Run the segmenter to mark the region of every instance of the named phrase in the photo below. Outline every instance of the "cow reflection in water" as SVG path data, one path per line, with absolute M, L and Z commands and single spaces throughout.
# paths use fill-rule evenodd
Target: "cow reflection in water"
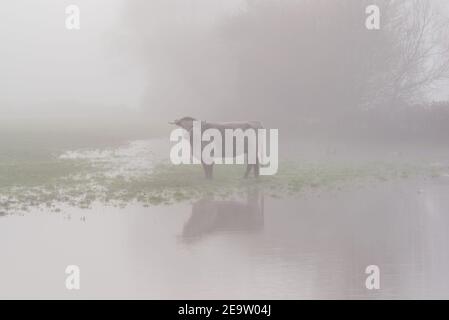
M 216 200 L 209 198 L 204 198 L 196 202 L 192 206 L 192 214 L 183 227 L 182 236 L 183 241 L 188 242 L 198 239 L 204 236 L 219 232 L 249 232 L 263 229 L 264 221 L 264 203 L 263 194 L 257 190 L 249 190 L 246 195 L 246 200 Z

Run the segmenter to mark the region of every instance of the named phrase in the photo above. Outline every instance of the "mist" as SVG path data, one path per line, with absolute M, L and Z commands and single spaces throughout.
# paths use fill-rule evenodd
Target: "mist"
M 6 27 L 1 30 L 3 45 L 1 65 L 2 70 L 1 81 L 3 90 L 2 101 L 7 102 L 18 105 L 48 102 L 60 100 L 75 100 L 87 102 L 110 103 L 120 104 L 124 102 L 131 105 L 131 97 L 132 84 L 125 85 L 128 81 L 133 79 L 128 75 L 133 72 L 132 65 L 127 66 L 120 60 L 120 56 L 108 50 L 108 44 L 111 40 L 111 32 L 116 24 L 121 3 L 120 1 L 80 1 L 79 5 L 83 10 L 82 28 L 77 32 L 69 32 L 65 27 L 65 9 L 71 1 L 62 1 L 55 5 L 52 1 L 44 1 L 40 2 L 19 0 L 13 3 L 3 4 L 1 18 Z M 58 107 L 63 109 L 64 105 Z
M 142 110 L 173 118 L 186 115 L 213 120 L 258 119 L 272 127 L 285 128 L 302 136 L 342 136 L 343 140 L 353 136 L 384 140 L 413 138 L 413 131 L 419 130 L 421 135 L 430 129 L 425 123 L 417 124 L 420 118 L 436 117 L 430 114 L 445 114 L 447 109 L 442 106 L 449 96 L 447 88 L 448 67 L 447 6 L 443 2 L 413 1 L 374 1 L 383 11 L 380 31 L 366 30 L 364 9 L 373 1 L 332 1 L 235 1 L 224 7 L 222 1 L 194 1 L 181 5 L 176 1 L 128 1 L 124 11 L 125 30 L 134 36 L 134 49 L 146 75 L 145 88 L 141 104 Z M 437 101 L 439 107 L 423 112 Z M 448 134 L 444 130 L 435 134 L 441 138 Z M 413 123 L 405 123 L 411 118 Z
M 143 112 L 151 123 L 187 115 L 210 120 L 257 119 L 276 127 L 287 127 L 291 130 L 321 122 L 320 132 L 346 120 L 354 122 L 351 117 L 367 117 L 361 110 L 387 110 L 377 118 L 385 119 L 405 105 L 427 104 L 448 99 L 446 63 L 447 35 L 444 31 L 448 9 L 444 2 L 431 2 L 430 22 L 417 49 L 428 56 L 412 63 L 407 62 L 405 50 L 413 45 L 413 28 L 419 28 L 413 14 L 429 3 L 424 1 L 409 1 L 410 6 L 396 1 L 390 6 L 384 1 L 376 1 L 383 11 L 381 30 L 371 32 L 365 28 L 364 2 L 347 0 L 330 3 L 326 1 L 204 1 L 138 1 L 77 1 L 81 11 L 81 29 L 76 31 L 65 30 L 64 10 L 70 1 L 61 1 L 57 5 L 21 0 L 3 5 L 0 17 L 6 27 L 0 31 L 3 42 L 0 81 L 2 92 L 0 99 L 0 112 L 3 118 L 31 118 L 35 119 L 93 117 L 97 120 Z M 405 65 L 407 74 L 393 84 L 393 80 Z M 410 37 L 400 42 L 397 38 L 406 34 Z M 442 70 L 441 74 L 431 74 L 436 70 Z M 399 49 L 397 43 L 405 46 Z
M 0 13 L 0 248 L 0 297 L 72 298 L 261 299 L 449 298 L 448 212 L 449 162 L 449 6 L 446 0 L 44 0 L 17 0 L 2 3 Z M 185 159 L 190 160 L 194 124 L 199 124 L 198 137 L 206 127 L 220 136 L 228 129 L 242 132 L 240 156 L 231 144 L 229 160 L 249 154 L 250 146 L 255 148 L 254 164 L 205 163 L 202 152 L 207 141 L 199 141 L 197 163 L 173 162 L 171 132 L 186 146 Z M 265 177 L 260 170 L 264 164 L 257 156 L 259 143 L 245 143 L 244 130 L 273 130 L 275 139 L 263 147 L 277 168 Z M 82 268 L 83 289 L 79 292 L 63 283 L 66 266 Z M 375 265 L 382 271 L 382 288 L 366 288 L 366 268 Z M 66 7 L 74 4 L 80 9 L 80 30 L 66 27 Z M 379 28 L 369 28 L 367 7 L 374 4 L 380 10 Z

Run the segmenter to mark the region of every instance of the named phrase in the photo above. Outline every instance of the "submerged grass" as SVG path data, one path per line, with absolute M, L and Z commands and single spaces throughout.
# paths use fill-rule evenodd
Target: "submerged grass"
M 330 188 L 338 188 L 358 182 L 401 179 L 420 174 L 431 176 L 438 175 L 437 169 L 418 165 L 401 165 L 382 163 L 351 164 L 345 163 L 312 163 L 290 162 L 281 163 L 278 174 L 274 176 L 265 176 L 258 179 L 243 179 L 244 166 L 216 166 L 214 181 L 204 180 L 201 165 L 177 166 L 166 164 L 156 165 L 151 172 L 129 177 L 117 175 L 111 177 L 105 167 L 85 160 L 66 160 L 55 158 L 32 162 L 22 161 L 0 163 L 0 214 L 26 211 L 33 207 L 45 207 L 52 211 L 58 212 L 63 204 L 88 209 L 94 202 L 123 207 L 130 203 L 138 202 L 145 206 L 167 204 L 194 200 L 206 196 L 226 198 L 243 192 L 250 188 L 256 187 L 273 197 L 293 196 L 307 190 Z

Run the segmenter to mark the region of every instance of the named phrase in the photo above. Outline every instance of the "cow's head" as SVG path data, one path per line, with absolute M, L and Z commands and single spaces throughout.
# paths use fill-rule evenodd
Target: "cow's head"
M 193 127 L 193 122 L 197 120 L 191 117 L 184 117 L 182 118 L 168 123 L 171 124 L 176 125 L 188 131 L 190 131 Z

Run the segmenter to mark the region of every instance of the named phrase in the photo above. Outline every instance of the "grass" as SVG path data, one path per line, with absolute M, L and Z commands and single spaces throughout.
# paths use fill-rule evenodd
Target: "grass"
M 436 169 L 414 165 L 397 165 L 382 163 L 349 164 L 345 163 L 338 164 L 289 162 L 281 163 L 278 174 L 274 176 L 267 176 L 256 179 L 241 179 L 245 169 L 241 166 L 216 166 L 214 181 L 204 180 L 201 166 L 177 166 L 159 163 L 151 172 L 129 177 L 108 175 L 107 168 L 84 160 L 64 160 L 52 157 L 42 159 L 26 161 L 26 160 L 7 161 L 0 163 L 0 213 L 4 214 L 26 211 L 33 207 L 42 207 L 58 213 L 62 204 L 88 209 L 94 202 L 123 207 L 130 203 L 138 202 L 145 206 L 162 205 L 198 199 L 207 195 L 224 198 L 243 192 L 249 188 L 258 187 L 268 195 L 274 197 L 294 196 L 306 190 L 320 190 L 328 188 L 338 188 L 360 182 L 402 179 L 421 174 L 432 176 L 438 175 Z
M 239 165 L 229 166 L 217 166 L 214 171 L 214 181 L 204 180 L 201 165 L 177 166 L 161 163 L 155 166 L 151 172 L 147 170 L 131 176 L 111 175 L 107 164 L 90 161 L 86 159 L 60 159 L 58 156 L 68 149 L 98 147 L 102 148 L 121 145 L 123 140 L 96 132 L 80 134 L 78 130 L 71 135 L 69 130 L 60 135 L 46 130 L 25 131 L 20 134 L 13 130 L 2 129 L 0 140 L 0 216 L 25 211 L 35 207 L 43 207 L 47 210 L 58 212 L 65 205 L 88 209 L 94 202 L 123 207 L 130 203 L 139 203 L 145 206 L 161 205 L 194 200 L 210 195 L 226 198 L 245 192 L 249 188 L 258 187 L 271 197 L 295 196 L 309 190 L 319 190 L 354 185 L 360 182 L 379 181 L 408 178 L 420 174 L 431 176 L 439 175 L 438 169 L 427 166 L 381 163 L 309 163 L 293 161 L 280 163 L 278 175 L 261 177 L 257 179 L 242 179 L 245 168 Z

